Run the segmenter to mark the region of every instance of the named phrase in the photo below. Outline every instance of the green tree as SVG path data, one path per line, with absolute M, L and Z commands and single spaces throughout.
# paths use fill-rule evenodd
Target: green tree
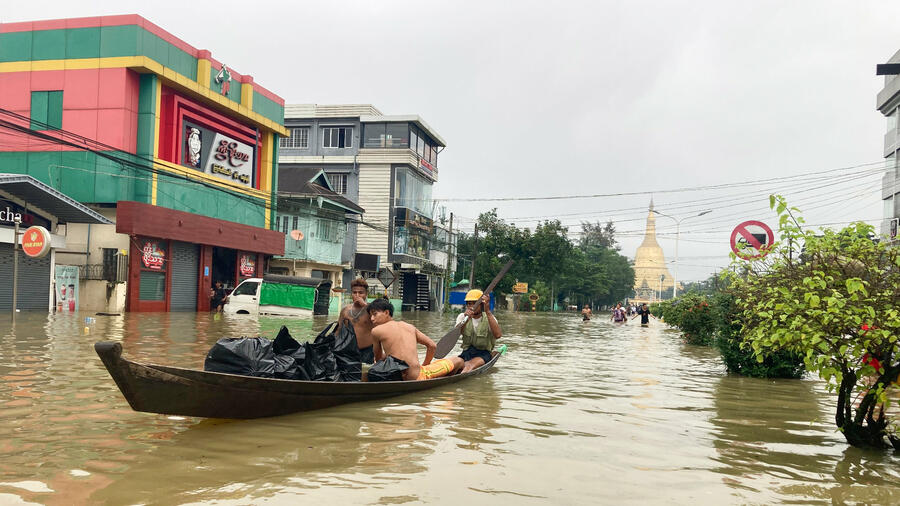
M 837 396 L 835 423 L 850 445 L 864 447 L 886 447 L 888 442 L 900 451 L 900 440 L 887 412 L 900 372 L 900 306 L 900 249 L 873 239 L 873 227 L 864 223 L 855 223 L 839 231 L 823 230 L 818 233 L 805 229 L 796 208 L 789 208 L 781 196 L 771 196 L 770 203 L 779 216 L 780 240 L 766 257 L 749 262 L 735 261 L 738 272 L 732 275 L 732 289 L 740 313 L 744 341 L 750 345 L 761 362 L 769 352 L 785 350 L 802 354 L 808 370 L 817 373 Z

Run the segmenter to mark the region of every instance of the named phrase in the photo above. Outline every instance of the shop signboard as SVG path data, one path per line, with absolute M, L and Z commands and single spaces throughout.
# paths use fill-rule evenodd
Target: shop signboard
M 253 187 L 253 178 L 255 163 L 255 154 L 253 146 L 235 139 L 219 132 L 213 131 L 193 122 L 184 121 L 182 157 L 181 164 L 234 183 L 249 187 Z
M 78 310 L 78 299 L 79 267 L 70 265 L 55 265 L 55 282 L 56 310 L 59 312 L 74 312 Z
M 517 293 L 521 294 L 529 292 L 528 291 L 528 283 L 518 282 L 514 284 L 512 289 L 513 293 Z
M 241 277 L 253 277 L 256 272 L 256 262 L 255 255 L 249 254 L 241 254 L 240 257 L 239 269 Z
M 50 221 L 28 212 L 26 208 L 14 202 L 0 198 L 0 225 L 11 226 L 17 221 L 23 226 L 28 227 L 38 225 L 50 230 L 51 227 Z
M 23 252 L 30 257 L 39 258 L 44 257 L 50 251 L 51 241 L 51 237 L 49 231 L 43 227 L 39 226 L 32 226 L 25 230 L 21 238 L 21 244 Z
M 166 254 L 165 246 L 161 240 L 146 239 L 142 247 L 142 255 L 141 259 L 142 265 L 145 269 L 160 271 L 164 269 Z

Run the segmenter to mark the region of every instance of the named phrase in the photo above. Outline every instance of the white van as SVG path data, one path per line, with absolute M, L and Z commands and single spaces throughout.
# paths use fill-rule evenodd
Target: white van
M 266 275 L 262 278 L 250 278 L 243 281 L 226 297 L 222 312 L 229 314 L 269 315 L 282 316 L 309 316 L 315 314 L 328 314 L 331 284 L 330 280 L 279 275 Z

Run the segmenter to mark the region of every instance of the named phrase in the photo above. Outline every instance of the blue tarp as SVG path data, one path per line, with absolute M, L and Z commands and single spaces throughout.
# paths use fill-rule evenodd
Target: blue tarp
M 465 305 L 465 298 L 466 292 L 460 292 L 449 292 L 449 305 Z M 493 293 L 490 296 L 490 308 L 492 312 L 495 307 L 495 297 Z

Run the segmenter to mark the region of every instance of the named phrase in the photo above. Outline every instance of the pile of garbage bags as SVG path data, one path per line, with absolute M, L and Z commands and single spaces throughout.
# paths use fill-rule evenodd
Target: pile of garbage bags
M 283 325 L 274 341 L 263 337 L 221 338 L 208 352 L 203 369 L 208 371 L 278 379 L 317 381 L 337 381 L 346 382 L 361 381 L 361 365 L 360 354 L 353 326 L 347 322 L 344 326 L 332 321 L 312 342 L 300 343 L 292 338 L 287 328 Z

